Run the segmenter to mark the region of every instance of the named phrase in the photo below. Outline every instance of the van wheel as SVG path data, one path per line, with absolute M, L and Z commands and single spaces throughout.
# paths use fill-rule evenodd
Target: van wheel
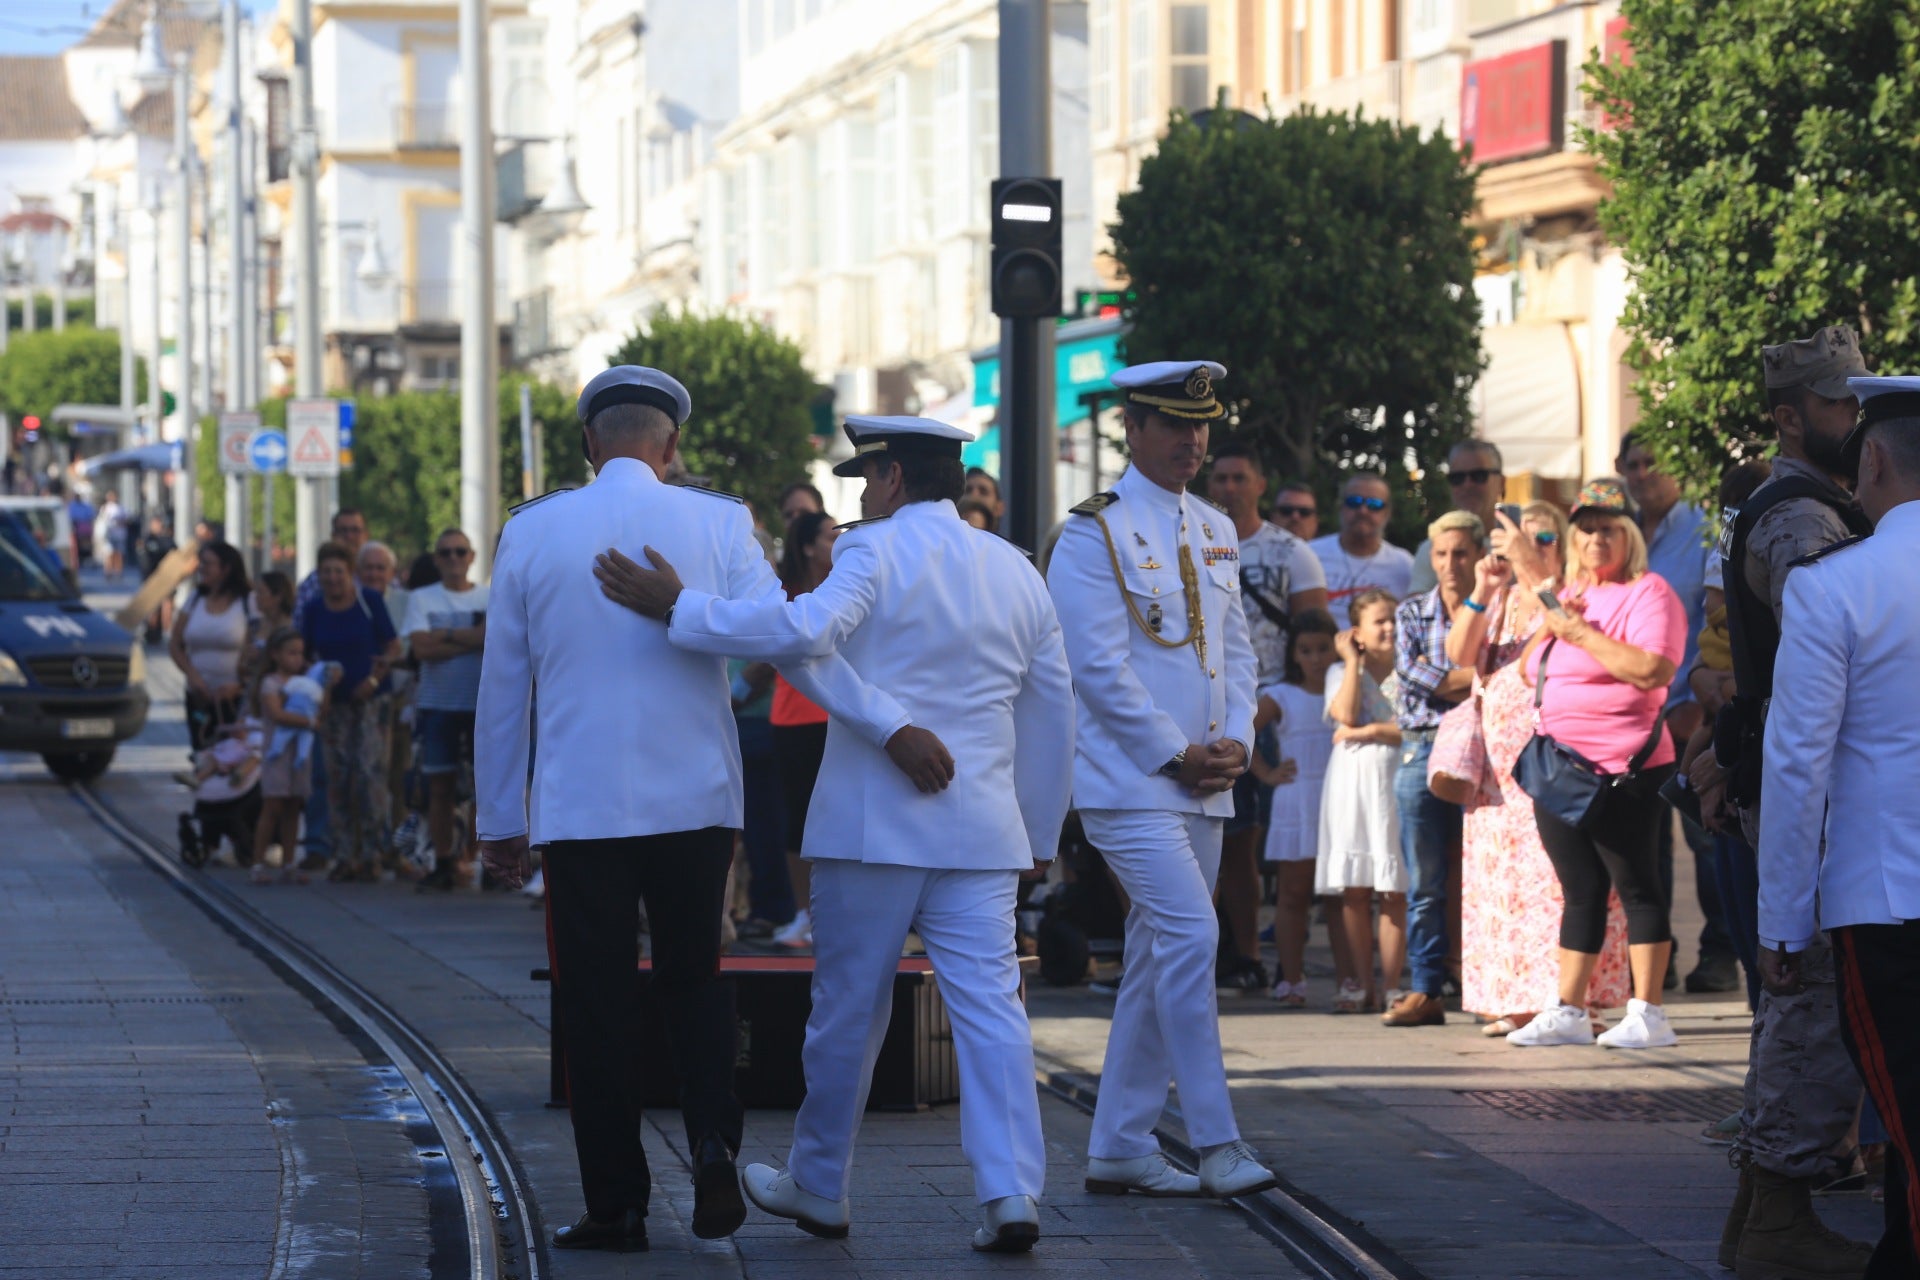
M 106 772 L 115 754 L 115 747 L 105 747 L 79 751 L 56 753 L 43 753 L 43 760 L 51 772 L 61 780 L 85 782 L 96 779 Z

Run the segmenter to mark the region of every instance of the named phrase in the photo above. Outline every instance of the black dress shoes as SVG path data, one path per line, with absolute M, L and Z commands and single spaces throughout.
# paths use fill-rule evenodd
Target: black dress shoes
M 747 1213 L 735 1164 L 735 1153 L 718 1134 L 709 1133 L 697 1143 L 694 1153 L 695 1206 L 691 1226 L 695 1236 L 702 1239 L 718 1239 L 731 1235 L 744 1223 Z
M 553 1234 L 552 1243 L 557 1249 L 600 1250 L 614 1252 L 644 1252 L 649 1249 L 644 1212 L 630 1208 L 614 1220 L 599 1221 L 584 1213 L 572 1226 L 560 1228 Z

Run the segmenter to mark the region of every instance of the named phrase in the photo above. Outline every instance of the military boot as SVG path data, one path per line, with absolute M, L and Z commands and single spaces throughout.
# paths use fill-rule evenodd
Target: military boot
M 1873 1247 L 1846 1238 L 1828 1228 L 1812 1210 L 1809 1180 L 1789 1178 L 1757 1166 L 1750 1166 L 1751 1206 L 1736 1248 L 1735 1271 L 1741 1280 L 1858 1280 L 1866 1271 Z
M 1738 1250 L 1745 1222 L 1750 1211 L 1753 1195 L 1752 1175 L 1748 1164 L 1739 1166 L 1739 1174 L 1736 1196 L 1724 1223 L 1717 1258 L 1718 1264 L 1723 1270 L 1735 1270 Z

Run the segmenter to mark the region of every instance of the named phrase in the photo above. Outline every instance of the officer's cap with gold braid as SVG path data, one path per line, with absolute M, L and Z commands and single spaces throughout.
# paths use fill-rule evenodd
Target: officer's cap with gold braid
M 1129 366 L 1115 372 L 1112 377 L 1113 385 L 1126 393 L 1126 401 L 1177 419 L 1206 420 L 1221 417 L 1226 411 L 1214 394 L 1213 383 L 1226 376 L 1226 368 L 1217 362 L 1202 360 L 1152 362 Z
M 865 459 L 876 455 L 894 458 L 909 456 L 961 458 L 963 445 L 976 439 L 972 433 L 946 423 L 923 417 L 849 415 L 845 421 L 845 431 L 854 448 L 854 455 L 833 467 L 833 474 L 845 478 L 859 478 Z

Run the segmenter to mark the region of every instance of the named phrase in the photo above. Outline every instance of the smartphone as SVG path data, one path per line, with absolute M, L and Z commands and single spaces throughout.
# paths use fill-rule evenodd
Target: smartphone
M 1517 526 L 1522 522 L 1523 512 L 1520 505 L 1512 503 L 1503 503 L 1498 505 L 1496 509 L 1498 513 L 1503 514 Z
M 1536 594 L 1542 605 L 1551 612 L 1563 618 L 1571 616 L 1569 612 L 1559 598 L 1550 583 L 1537 588 Z

